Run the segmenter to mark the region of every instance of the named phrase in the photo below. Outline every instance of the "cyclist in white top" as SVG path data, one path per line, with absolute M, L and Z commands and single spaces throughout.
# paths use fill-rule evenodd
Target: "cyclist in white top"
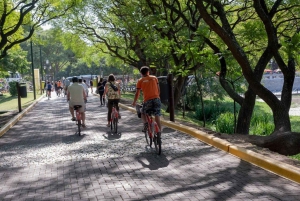
M 82 85 L 78 83 L 78 79 L 77 77 L 73 77 L 72 80 L 73 84 L 68 87 L 68 90 L 67 99 L 69 102 L 69 110 L 71 114 L 72 118 L 72 121 L 75 121 L 76 119 L 74 115 L 74 107 L 75 105 L 79 105 L 83 106 L 79 109 L 80 114 L 81 112 L 82 122 L 82 126 L 85 127 L 85 103 L 87 100 L 86 94 Z

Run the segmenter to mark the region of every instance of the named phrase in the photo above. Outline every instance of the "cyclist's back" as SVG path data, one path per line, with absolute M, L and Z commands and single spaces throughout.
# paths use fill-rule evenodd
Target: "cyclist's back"
M 146 120 L 144 114 L 145 114 L 147 110 L 152 110 L 154 115 L 155 115 L 155 120 L 157 123 L 160 129 L 161 129 L 160 119 L 161 113 L 160 114 L 161 105 L 160 96 L 159 98 L 160 90 L 159 85 L 157 77 L 154 76 L 149 74 L 149 67 L 145 66 L 143 66 L 140 71 L 143 77 L 139 79 L 136 86 L 136 92 L 134 100 L 132 105 L 135 106 L 141 90 L 143 91 L 143 98 L 142 119 L 145 124 Z

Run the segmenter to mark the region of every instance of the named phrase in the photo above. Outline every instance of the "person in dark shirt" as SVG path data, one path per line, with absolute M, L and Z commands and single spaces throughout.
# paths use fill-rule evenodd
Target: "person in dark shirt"
M 97 85 L 97 89 L 99 93 L 100 97 L 100 105 L 101 103 L 100 107 L 101 106 L 105 105 L 105 100 L 103 96 L 105 88 L 106 81 L 102 80 L 104 79 L 102 78 L 101 77 Z

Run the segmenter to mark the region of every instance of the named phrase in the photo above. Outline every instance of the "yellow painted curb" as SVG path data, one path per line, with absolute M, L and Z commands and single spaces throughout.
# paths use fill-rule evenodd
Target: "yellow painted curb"
M 12 127 L 26 114 L 34 107 L 37 102 L 41 100 L 44 96 L 43 94 L 39 99 L 36 100 L 29 106 L 16 116 L 5 124 L 0 129 L 0 137 L 1 137 Z
M 193 136 L 202 141 L 217 148 L 227 152 L 239 158 L 255 165 L 271 172 L 295 182 L 300 183 L 300 169 L 273 159 L 254 152 L 234 145 L 226 141 L 193 128 L 178 123 L 170 122 L 172 121 L 161 120 L 162 125 L 166 126 Z M 136 113 L 135 109 L 131 107 L 126 106 L 122 104 L 118 104 L 123 108 L 129 110 L 134 113 Z

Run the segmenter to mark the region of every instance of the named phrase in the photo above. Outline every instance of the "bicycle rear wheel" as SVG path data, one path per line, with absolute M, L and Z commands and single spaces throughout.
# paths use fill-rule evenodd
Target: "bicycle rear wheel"
M 81 120 L 77 120 L 78 132 L 79 137 L 81 134 Z
M 118 119 L 114 117 L 111 122 L 111 132 L 113 133 L 117 133 Z
M 161 133 L 159 132 L 154 134 L 154 138 L 153 139 L 156 151 L 156 152 L 159 156 L 161 153 Z
M 114 127 L 113 125 L 114 129 L 113 130 L 115 131 L 113 132 L 117 134 L 118 126 L 118 119 L 115 117 L 113 120 Z

